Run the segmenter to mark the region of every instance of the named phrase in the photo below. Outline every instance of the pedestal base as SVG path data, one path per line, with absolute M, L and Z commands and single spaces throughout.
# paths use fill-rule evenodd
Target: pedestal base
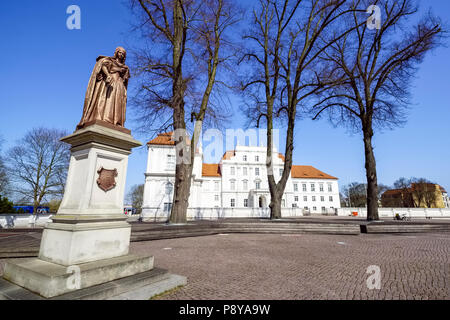
M 26 259 L 15 259 L 7 261 L 5 265 L 3 278 L 9 281 L 47 298 L 58 296 L 70 292 L 104 283 L 148 271 L 153 269 L 154 256 L 142 256 L 128 255 L 120 257 L 98 261 L 67 267 L 41 260 L 36 258 Z
M 65 266 L 80 264 L 127 255 L 129 250 L 131 227 L 125 220 L 127 216 L 121 215 L 73 215 L 75 216 L 57 214 L 52 218 L 53 222 L 46 225 L 42 237 L 39 255 L 40 259 Z

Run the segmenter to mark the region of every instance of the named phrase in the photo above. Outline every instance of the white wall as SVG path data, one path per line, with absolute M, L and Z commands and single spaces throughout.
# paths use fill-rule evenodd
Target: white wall
M 422 208 L 379 208 L 379 218 L 393 218 L 397 213 L 401 215 L 405 214 L 409 217 L 416 218 L 450 218 L 450 209 Z M 348 216 L 352 215 L 352 212 L 357 212 L 359 217 L 367 217 L 367 208 L 341 208 L 337 210 L 339 216 Z
M 189 208 L 187 212 L 187 220 L 214 220 L 228 218 L 270 218 L 270 208 Z M 288 218 L 289 217 L 299 217 L 303 216 L 303 210 L 299 208 L 282 208 L 282 217 Z M 151 217 L 147 215 L 147 221 L 168 221 L 169 213 L 162 214 L 164 213 L 159 212 L 159 213 Z
M 37 215 L 25 214 L 2 214 L 0 217 L 0 226 L 3 228 L 26 228 L 34 226 L 44 226 L 48 222 L 50 222 L 51 215 L 45 215 L 41 214 Z

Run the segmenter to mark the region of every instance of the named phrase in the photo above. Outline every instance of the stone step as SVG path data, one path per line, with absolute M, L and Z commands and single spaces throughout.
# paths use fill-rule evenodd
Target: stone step
M 167 279 L 170 275 L 166 269 L 155 268 L 154 269 L 131 276 L 98 285 L 62 295 L 52 298 L 52 300 L 102 300 L 111 298 L 129 291 Z
M 201 236 L 212 235 L 222 233 L 262 233 L 285 234 L 307 233 L 328 234 L 341 234 L 356 235 L 360 234 L 360 229 L 359 225 L 343 224 L 296 224 L 278 223 L 274 224 L 260 223 L 250 223 L 246 224 L 234 223 L 223 223 L 214 227 L 204 228 L 177 228 L 173 230 L 168 228 L 163 231 L 157 230 L 150 230 L 135 232 L 132 233 L 131 241 L 144 241 L 160 239 Z
M 440 225 L 436 224 L 421 225 L 413 224 L 405 224 L 385 225 L 381 225 L 370 224 L 361 226 L 361 232 L 364 233 L 415 233 L 438 232 L 450 232 L 450 224 L 445 225 L 445 224 Z
M 171 274 L 166 270 L 158 268 L 105 283 L 82 289 L 54 297 L 47 300 L 132 300 L 147 300 L 154 296 L 177 287 L 185 285 L 187 281 L 186 277 Z M 45 300 L 45 298 L 10 282 L 0 278 L 0 300 Z
M 39 247 L 20 247 L 10 248 L 6 247 L 8 248 L 0 248 L 0 259 L 5 258 L 19 258 L 34 257 L 38 255 L 39 251 Z
M 153 269 L 153 256 L 141 255 L 130 255 L 125 256 L 85 263 L 77 265 L 77 274 L 74 274 L 75 270 L 68 267 L 52 263 L 35 258 L 21 259 L 12 259 L 5 262 L 3 278 L 42 296 L 48 298 L 59 296 L 76 290 L 76 286 L 67 284 L 78 277 L 79 283 L 79 289 L 87 288 L 133 275 Z

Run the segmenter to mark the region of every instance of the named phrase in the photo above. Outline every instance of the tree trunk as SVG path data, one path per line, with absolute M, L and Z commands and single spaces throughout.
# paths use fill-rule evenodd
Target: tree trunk
M 176 169 L 173 204 L 169 222 L 172 223 L 187 223 L 186 215 L 188 206 L 188 202 L 190 191 L 190 182 L 191 178 L 190 169 L 190 165 L 186 164 L 177 164 Z
M 281 194 L 277 191 L 279 190 L 273 190 L 276 192 L 271 193 L 271 201 L 269 206 L 271 211 L 270 212 L 270 218 L 273 219 L 281 219 L 281 206 L 282 192 Z
M 182 71 L 182 64 L 184 52 L 185 40 L 185 28 L 183 16 L 182 1 L 175 1 L 173 10 L 174 30 L 173 53 L 173 66 L 174 74 L 173 78 L 172 99 L 174 125 L 174 134 L 186 131 L 184 103 L 184 96 L 185 86 Z M 190 167 L 191 163 L 186 163 L 185 158 L 188 151 L 186 147 L 187 141 L 185 141 L 187 134 L 181 134 L 182 140 L 176 139 L 176 167 L 173 203 L 169 223 L 186 223 L 186 217 L 190 187 L 190 178 L 191 174 Z M 185 146 L 180 148 L 180 144 Z
M 365 158 L 365 163 L 367 182 L 367 221 L 379 220 L 378 209 L 378 187 L 377 182 L 376 163 L 372 145 L 372 139 L 373 133 L 371 129 L 367 129 L 369 130 L 363 129 L 364 138 Z

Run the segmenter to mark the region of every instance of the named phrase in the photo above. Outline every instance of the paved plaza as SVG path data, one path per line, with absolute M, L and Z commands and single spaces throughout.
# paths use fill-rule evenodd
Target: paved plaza
M 423 233 L 421 234 L 391 235 L 362 234 L 358 236 L 305 234 L 224 234 L 208 236 L 136 242 L 131 243 L 131 252 L 136 253 L 150 253 L 154 255 L 157 267 L 169 269 L 171 273 L 187 276 L 188 284 L 184 287 L 159 297 L 161 299 L 351 299 L 450 299 L 450 233 Z M 381 290 L 368 290 L 366 282 L 369 276 L 366 269 L 372 265 L 378 265 L 381 270 Z M 22 243 L 26 237 L 39 239 L 38 234 L 10 234 L 11 238 L 22 238 Z M 5 260 L 0 260 L 1 267 Z
M 367 299 L 450 299 L 450 234 L 437 234 L 336 236 L 332 235 L 282 235 L 234 234 L 132 243 L 133 252 L 153 253 L 158 266 L 188 277 L 188 283 L 185 287 L 161 297 L 161 299 Z M 378 265 L 381 269 L 381 290 L 368 290 L 366 283 L 369 276 L 366 272 L 369 265 Z

